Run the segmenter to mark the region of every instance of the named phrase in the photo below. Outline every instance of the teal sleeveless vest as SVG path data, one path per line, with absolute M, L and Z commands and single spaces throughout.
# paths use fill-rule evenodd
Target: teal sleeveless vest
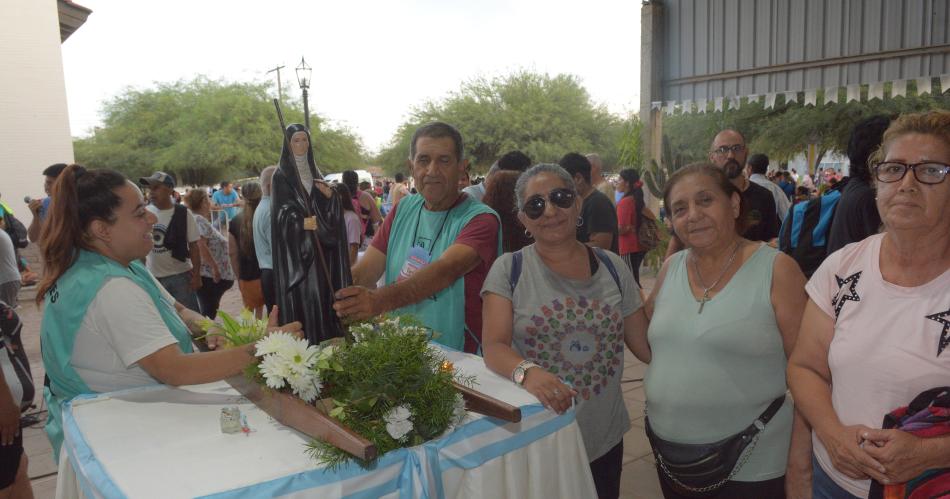
M 53 448 L 53 454 L 57 461 L 63 438 L 61 419 L 62 404 L 80 394 L 94 393 L 79 376 L 70 364 L 77 332 L 90 305 L 107 278 L 122 277 L 130 279 L 148 293 L 172 335 L 176 338 L 182 351 L 188 353 L 193 351 L 190 334 L 186 326 L 175 310 L 174 303 L 170 304 L 163 300 L 160 290 L 144 265 L 135 260 L 126 268 L 113 260 L 94 252 L 80 250 L 78 259 L 53 285 L 45 294 L 45 307 L 41 328 L 41 349 L 45 369 L 50 382 L 44 393 L 48 408 L 48 420 L 45 428 Z
M 396 282 L 413 246 L 419 243 L 430 253 L 430 263 L 436 261 L 454 241 L 465 225 L 477 215 L 489 213 L 498 218 L 497 214 L 488 206 L 468 197 L 448 211 L 432 212 L 424 208 L 424 198 L 420 193 L 403 198 L 400 202 L 390 232 L 387 249 L 385 280 L 387 286 Z M 434 341 L 459 350 L 464 348 L 465 310 L 464 278 L 460 278 L 448 287 L 420 302 L 395 310 L 394 314 L 413 314 L 427 327 L 438 333 Z M 501 232 L 499 223 L 498 245 L 496 255 L 501 254 Z

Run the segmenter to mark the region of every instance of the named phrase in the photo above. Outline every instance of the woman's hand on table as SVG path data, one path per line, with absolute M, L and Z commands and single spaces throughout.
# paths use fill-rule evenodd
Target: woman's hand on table
M 561 382 L 559 378 L 553 374 L 539 367 L 534 367 L 527 370 L 524 381 L 524 387 L 541 402 L 543 406 L 560 414 L 571 407 L 573 398 L 578 392 Z
M 853 426 L 843 426 L 827 435 L 822 441 L 836 469 L 848 476 L 855 479 L 863 479 L 872 478 L 883 483 L 887 483 L 884 466 L 868 454 L 865 449 L 870 443 L 865 443 L 861 435 L 873 429 L 863 425 L 855 425 Z
M 924 450 L 924 440 L 904 431 L 893 429 L 885 430 L 868 430 L 861 435 L 864 440 L 864 450 L 873 458 L 882 464 L 886 470 L 885 474 L 891 483 L 904 483 L 918 476 L 932 467 L 928 462 L 931 456 Z

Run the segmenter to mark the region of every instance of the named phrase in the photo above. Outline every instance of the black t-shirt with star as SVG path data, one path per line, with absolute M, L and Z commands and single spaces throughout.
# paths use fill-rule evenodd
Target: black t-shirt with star
M 780 228 L 780 223 L 777 213 L 773 195 L 769 190 L 753 182 L 749 182 L 746 190 L 741 194 L 743 202 L 746 208 L 747 218 L 747 227 L 742 237 L 753 241 L 770 241 L 778 236 Z

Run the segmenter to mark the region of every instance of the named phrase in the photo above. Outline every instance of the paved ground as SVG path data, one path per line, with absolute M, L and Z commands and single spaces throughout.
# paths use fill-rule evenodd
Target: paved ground
M 632 499 L 662 499 L 650 447 L 643 430 L 644 403 L 645 399 L 643 384 L 641 380 L 647 367 L 627 351 L 625 357 L 622 389 L 632 425 L 624 440 L 623 472 L 621 486 L 621 497 Z M 42 427 L 45 417 L 45 407 L 39 394 L 36 400 L 36 409 L 29 412 L 39 412 L 41 422 L 24 430 L 24 446 L 29 459 L 29 471 L 35 496 L 39 499 L 55 498 L 56 476 L 57 470 L 53 462 L 51 448 Z M 28 353 L 36 386 L 41 387 L 44 373 L 39 346 L 39 335 L 41 312 L 33 302 L 34 289 L 23 289 L 20 294 L 20 307 L 18 311 L 24 326 L 22 334 L 25 348 Z M 230 313 L 238 313 L 241 308 L 240 295 L 236 285 L 223 296 L 221 309 Z M 24 252 L 36 270 L 39 266 L 33 245 Z M 653 277 L 645 276 L 641 281 L 648 294 L 654 283 Z

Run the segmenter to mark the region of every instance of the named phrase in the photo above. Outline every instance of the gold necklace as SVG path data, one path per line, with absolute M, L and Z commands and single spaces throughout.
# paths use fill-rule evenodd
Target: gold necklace
M 695 257 L 692 258 L 695 272 L 700 285 L 703 289 L 703 294 L 700 303 L 698 314 L 701 314 L 704 308 L 705 303 L 710 300 L 709 295 L 709 291 L 717 285 L 724 276 L 728 269 L 734 261 L 738 251 L 739 245 L 738 240 L 729 259 L 717 278 L 709 287 L 705 286 L 704 282 Z

